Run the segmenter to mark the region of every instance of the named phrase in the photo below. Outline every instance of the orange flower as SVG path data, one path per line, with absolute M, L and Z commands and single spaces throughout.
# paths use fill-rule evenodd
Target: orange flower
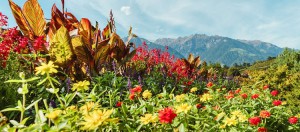
M 134 94 L 130 94 L 129 97 L 130 100 L 134 100 L 135 96 Z
M 234 98 L 234 94 L 230 94 L 226 96 L 225 95 L 226 99 L 229 99 L 227 100 Z
M 208 82 L 206 86 L 208 87 L 208 88 L 213 86 L 213 83 L 212 82 Z
M 236 94 L 240 93 L 241 89 L 240 88 L 236 90 L 235 89 L 235 94 Z
M 137 93 L 141 93 L 142 91 L 142 90 L 141 86 L 137 85 L 136 87 L 131 89 L 130 92 L 132 94 Z
M 265 90 L 269 88 L 269 85 L 266 85 L 262 88 Z
M 267 118 L 271 116 L 270 112 L 266 110 L 262 110 L 260 113 L 260 117 L 263 118 Z

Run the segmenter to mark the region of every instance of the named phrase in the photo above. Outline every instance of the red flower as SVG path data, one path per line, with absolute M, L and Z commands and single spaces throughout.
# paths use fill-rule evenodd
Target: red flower
M 273 90 L 272 92 L 271 90 L 271 95 L 274 96 L 278 95 L 278 91 L 277 90 Z
M 266 85 L 262 88 L 265 90 L 269 88 L 269 85 Z
M 40 36 L 37 38 L 36 39 L 34 42 L 33 46 L 34 50 L 38 51 L 43 49 L 44 44 L 45 46 L 46 41 L 44 39 L 45 37 L 44 36 Z
M 259 97 L 259 94 L 254 94 L 250 97 L 253 99 L 255 99 Z
M 236 90 L 235 89 L 235 94 L 236 94 L 240 93 L 241 89 L 240 88 Z
M 243 99 L 245 99 L 249 96 L 245 93 L 244 93 L 240 95 Z
M 213 83 L 212 82 L 208 82 L 206 86 L 208 87 L 208 88 L 213 86 Z
M 261 121 L 260 117 L 250 117 L 252 118 L 248 118 L 250 119 L 248 120 L 251 125 L 258 125 Z
M 136 93 L 140 93 L 142 90 L 141 86 L 137 85 L 136 87 L 131 89 L 130 92 L 132 94 Z
M 288 119 L 288 120 L 290 124 L 296 124 L 298 122 L 298 118 L 294 116 L 293 116 Z
M 267 118 L 271 116 L 271 113 L 270 112 L 266 110 L 262 110 L 260 113 L 260 117 L 263 118 Z
M 1 13 L 3 12 L 0 12 L 0 27 L 5 26 L 7 26 L 8 21 L 7 23 L 7 21 L 8 17 L 5 15 Z
M 273 103 L 274 106 L 278 106 L 282 104 L 283 103 L 279 100 L 274 100 Z
M 171 124 L 173 120 L 177 115 L 172 108 L 168 107 L 169 108 L 165 108 L 159 111 L 159 116 L 160 122 L 164 124 L 169 124 L 167 123 Z
M 267 129 L 263 127 L 259 127 L 261 128 L 258 128 L 258 132 L 267 132 Z
M 199 110 L 202 106 L 201 104 L 196 104 L 196 106 Z
M 122 103 L 123 102 L 119 101 L 116 103 L 116 107 L 121 107 Z
M 134 94 L 130 94 L 129 97 L 130 100 L 134 100 L 135 96 Z

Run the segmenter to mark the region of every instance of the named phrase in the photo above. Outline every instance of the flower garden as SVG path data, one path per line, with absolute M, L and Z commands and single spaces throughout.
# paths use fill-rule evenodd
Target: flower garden
M 130 28 L 126 42 L 117 35 L 112 12 L 106 27 L 101 31 L 98 24 L 94 25 L 86 18 L 79 20 L 71 13 L 57 8 L 54 4 L 52 9 L 51 20 L 46 22 L 42 9 L 36 0 L 27 0 L 22 9 L 12 1 L 9 2 L 18 27 L 6 28 L 8 18 L 0 12 L 0 72 L 1 76 L 0 89 L 1 93 L 0 102 L 0 130 L 9 132 L 14 131 L 177 131 L 181 132 L 188 131 L 256 131 L 260 132 L 275 131 L 300 131 L 300 110 L 296 100 L 299 95 L 299 75 L 300 52 L 294 52 L 299 58 L 295 57 L 284 67 L 272 67 L 273 72 L 266 73 L 266 70 L 256 70 L 248 71 L 250 77 L 244 78 L 240 77 L 226 78 L 225 69 L 212 64 L 208 64 L 191 54 L 187 59 L 176 58 L 168 53 L 167 49 L 163 51 L 155 49 L 149 49 L 145 43 L 138 47 L 129 40 L 137 35 L 132 33 Z M 285 58 L 286 54 L 281 54 L 281 58 Z

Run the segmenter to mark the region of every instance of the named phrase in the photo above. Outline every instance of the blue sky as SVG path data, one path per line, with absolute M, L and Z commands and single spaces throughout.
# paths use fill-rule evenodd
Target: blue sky
M 154 40 L 158 38 L 175 38 L 181 36 L 188 36 L 196 33 L 203 34 L 224 36 L 238 39 L 255 40 L 260 40 L 273 43 L 280 47 L 287 47 L 300 49 L 300 0 L 290 0 L 286 1 L 282 0 L 146 0 L 66 0 L 66 8 L 78 18 L 86 17 L 93 21 L 98 21 L 102 28 L 106 25 L 106 21 L 112 8 L 117 25 L 117 31 L 121 36 L 125 36 L 130 26 L 133 26 L 133 32 L 139 36 L 150 40 Z M 39 0 L 47 18 L 50 18 L 50 12 L 52 4 L 55 3 L 60 7 L 60 0 Z M 7 15 L 9 18 L 10 27 L 15 25 L 7 0 L 0 0 L 0 11 Z M 24 5 L 25 0 L 14 0 L 18 4 Z

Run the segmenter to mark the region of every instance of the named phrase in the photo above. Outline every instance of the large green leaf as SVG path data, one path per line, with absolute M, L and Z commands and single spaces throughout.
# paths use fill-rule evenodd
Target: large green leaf
M 72 47 L 70 43 L 70 38 L 69 34 L 67 30 L 63 25 L 62 27 L 58 29 L 56 33 L 50 41 L 50 55 L 51 59 L 52 59 L 58 64 L 63 66 L 69 62 L 72 58 L 73 54 L 72 49 Z

